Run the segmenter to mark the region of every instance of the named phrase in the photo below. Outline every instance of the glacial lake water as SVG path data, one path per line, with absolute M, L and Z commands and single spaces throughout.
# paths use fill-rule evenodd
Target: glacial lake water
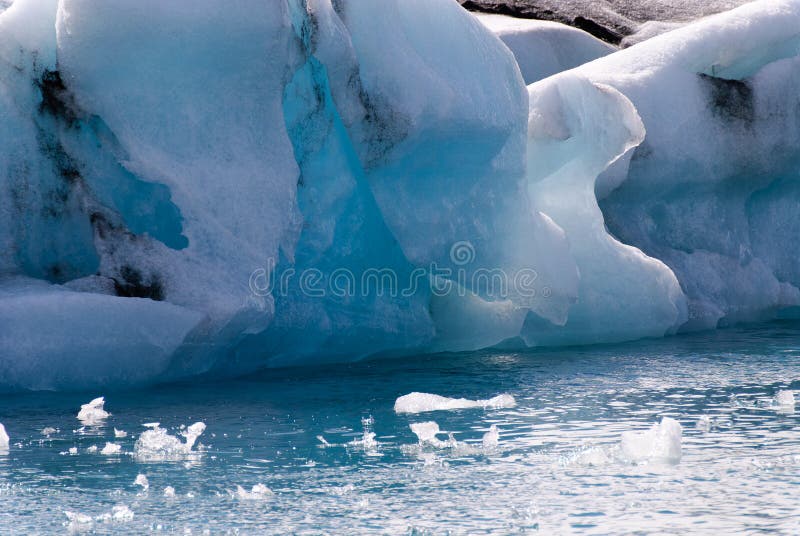
M 0 396 L 0 419 L 12 440 L 8 452 L 0 455 L 0 532 L 6 534 L 96 533 L 237 534 L 564 534 L 800 533 L 800 410 L 772 405 L 778 391 L 800 390 L 800 324 L 775 323 L 616 345 L 516 352 L 493 351 L 429 356 L 302 369 L 273 370 L 240 380 L 219 382 L 198 381 L 120 392 L 8 394 Z M 647 459 L 634 463 L 615 456 L 624 432 L 644 432 L 667 416 L 683 425 L 680 462 Z M 207 425 L 191 454 L 164 459 L 133 455 L 144 423 L 158 422 L 170 435 L 199 420 Z M 516 399 L 515 408 L 478 408 L 397 415 L 393 408 L 396 398 L 412 391 L 481 400 L 506 392 Z M 96 396 L 105 396 L 109 417 L 88 427 L 75 418 L 80 406 Z M 409 424 L 434 420 L 444 432 L 438 445 L 420 446 Z M 500 431 L 497 447 L 483 447 L 482 438 L 493 424 Z M 120 446 L 120 453 L 102 454 L 107 442 Z M 376 435 L 364 444 L 364 428 Z M 128 434 L 115 438 L 115 428 Z

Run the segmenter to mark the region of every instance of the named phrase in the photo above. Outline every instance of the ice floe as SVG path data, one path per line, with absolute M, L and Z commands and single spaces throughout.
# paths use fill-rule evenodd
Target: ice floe
M 491 409 L 508 408 L 512 408 L 516 406 L 516 402 L 513 396 L 508 394 L 501 394 L 486 400 L 471 400 L 463 398 L 450 398 L 434 394 L 426 393 L 414 392 L 398 398 L 395 403 L 394 410 L 397 414 L 404 413 L 418 413 L 443 410 L 453 410 L 475 408 L 487 408 Z
M 178 437 L 168 434 L 167 430 L 160 427 L 160 423 L 148 423 L 143 425 L 149 429 L 140 435 L 134 446 L 134 457 L 142 461 L 178 460 L 199 455 L 199 452 L 192 449 L 198 437 L 204 432 L 206 427 L 203 422 L 196 422 L 181 433 L 186 441 L 181 441 Z
M 111 414 L 104 410 L 105 397 L 98 397 L 86 404 L 82 405 L 77 417 L 84 425 L 90 425 L 88 426 L 102 424 Z

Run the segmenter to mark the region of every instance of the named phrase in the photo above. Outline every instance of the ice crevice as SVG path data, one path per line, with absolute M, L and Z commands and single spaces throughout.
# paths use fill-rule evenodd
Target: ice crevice
M 795 314 L 800 310 L 798 175 L 800 168 L 800 7 L 795 0 L 760 0 L 617 51 L 563 28 L 526 26 L 509 33 L 535 45 L 518 58 L 478 20 L 451 0 L 283 0 L 262 5 L 225 6 L 205 0 L 191 6 L 147 0 L 16 0 L 0 17 L 0 132 L 9 142 L 0 151 L 0 375 L 0 389 L 77 389 L 138 384 L 203 374 L 232 375 L 267 367 L 349 361 L 380 355 L 622 341 Z M 309 294 L 295 283 L 254 293 L 251 276 L 260 268 L 272 283 L 285 274 L 315 271 L 318 286 L 329 290 L 343 273 L 390 272 L 401 286 L 424 274 L 417 291 L 405 294 L 373 286 L 346 293 Z M 512 286 L 499 298 L 476 275 L 533 273 L 534 297 Z M 561 43 L 574 48 L 561 66 L 531 62 L 527 89 L 519 67 Z M 463 274 L 464 278 L 433 276 L 431 266 Z M 453 255 L 454 244 L 469 245 L 467 262 Z M 433 290 L 444 281 L 458 291 L 443 295 Z

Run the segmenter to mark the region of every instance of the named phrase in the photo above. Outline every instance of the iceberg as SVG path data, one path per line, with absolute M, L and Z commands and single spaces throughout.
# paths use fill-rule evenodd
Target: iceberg
M 87 389 L 136 385 L 203 375 L 235 375 L 270 367 L 339 362 L 431 352 L 622 341 L 793 314 L 800 308 L 797 221 L 800 108 L 797 104 L 800 6 L 793 0 L 763 0 L 698 21 L 619 51 L 565 26 L 494 19 L 479 20 L 452 0 L 283 0 L 256 5 L 201 0 L 188 5 L 145 0 L 17 0 L 0 14 L 0 132 L 0 157 L 0 389 Z

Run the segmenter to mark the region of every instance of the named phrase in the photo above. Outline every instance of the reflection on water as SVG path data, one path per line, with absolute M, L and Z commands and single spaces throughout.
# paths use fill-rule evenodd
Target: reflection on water
M 493 352 L 434 356 L 305 370 L 272 371 L 237 382 L 174 385 L 133 392 L 10 395 L 0 398 L 0 419 L 10 435 L 10 452 L 0 455 L 0 525 L 5 533 L 92 531 L 103 533 L 126 531 L 281 533 L 526 533 L 701 533 L 762 532 L 800 533 L 800 417 L 785 394 L 800 387 L 800 325 L 774 324 L 622 345 L 521 353 Z M 153 421 L 177 438 L 184 423 L 204 422 L 193 457 L 149 458 L 132 455 L 138 438 Z M 480 401 L 508 392 L 516 401 L 515 407 L 480 407 L 397 415 L 393 409 L 397 397 L 416 391 Z M 82 404 L 102 394 L 109 418 L 85 427 L 75 417 Z M 653 448 L 653 424 L 679 422 L 679 463 L 674 458 L 676 428 L 663 429 L 667 443 Z M 624 433 L 635 440 L 645 454 L 625 457 Z M 437 424 L 415 429 L 434 436 L 421 444 L 409 425 L 428 422 Z M 107 442 L 121 445 L 121 453 L 101 454 Z

